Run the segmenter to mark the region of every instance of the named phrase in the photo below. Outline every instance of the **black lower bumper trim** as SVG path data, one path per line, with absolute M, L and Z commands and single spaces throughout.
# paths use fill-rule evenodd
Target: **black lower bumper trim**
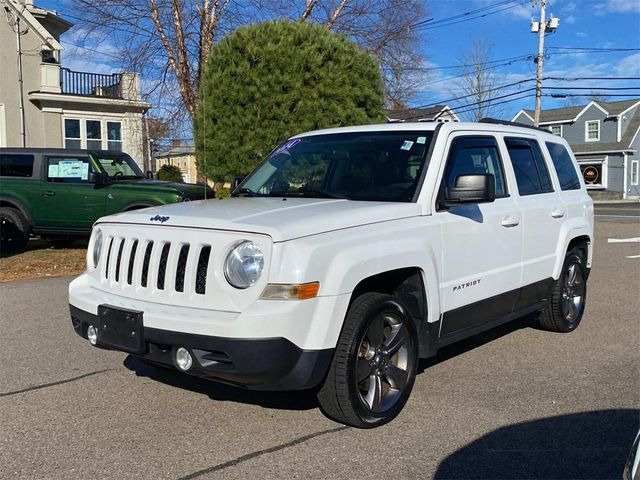
M 186 373 L 256 390 L 299 390 L 312 388 L 321 383 L 333 358 L 333 349 L 315 350 L 303 350 L 285 338 L 247 339 L 226 338 L 184 333 L 143 327 L 143 350 L 135 355 L 149 361 L 167 366 L 175 366 L 173 352 L 177 347 L 184 347 L 189 350 L 194 360 L 194 364 Z M 70 311 L 74 330 L 85 339 L 88 325 L 97 326 L 98 316 L 70 305 Z

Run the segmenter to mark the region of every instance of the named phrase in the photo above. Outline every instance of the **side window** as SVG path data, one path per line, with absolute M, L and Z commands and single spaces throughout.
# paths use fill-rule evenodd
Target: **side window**
M 0 176 L 15 177 L 31 177 L 33 173 L 34 158 L 33 155 L 17 154 L 2 154 L 0 157 Z
M 88 158 L 74 157 L 47 157 L 47 181 L 57 183 L 71 183 L 78 184 L 89 183 L 89 174 L 93 172 L 90 164 Z
M 552 192 L 553 190 L 548 171 L 538 144 L 535 140 L 520 138 L 505 138 L 505 142 L 512 162 L 520 196 Z
M 561 190 L 575 190 L 580 189 L 581 185 L 571 156 L 563 145 L 549 142 L 545 142 L 549 152 L 560 182 Z
M 478 137 L 461 137 L 454 139 L 451 145 L 443 180 L 443 186 L 448 187 L 454 186 L 458 176 L 472 174 L 490 174 L 494 176 L 496 192 L 496 197 L 503 197 L 508 195 L 503 168 L 496 139 L 492 137 L 476 136 Z

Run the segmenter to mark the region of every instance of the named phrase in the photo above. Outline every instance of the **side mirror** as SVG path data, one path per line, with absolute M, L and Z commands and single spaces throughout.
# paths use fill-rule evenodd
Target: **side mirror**
M 109 183 L 107 174 L 97 172 L 99 173 L 93 173 L 93 179 L 94 187 L 96 188 L 100 188 L 105 186 Z
M 150 170 L 149 169 L 146 173 L 146 179 L 153 179 L 153 172 Z
M 234 177 L 231 187 L 231 191 L 234 191 L 242 182 L 247 177 L 245 176 L 237 176 L 239 177 Z
M 439 204 L 448 207 L 462 204 L 489 203 L 495 201 L 495 179 L 493 175 L 489 174 L 470 174 L 468 175 L 461 175 L 456 178 L 455 186 L 446 188 L 445 197 Z

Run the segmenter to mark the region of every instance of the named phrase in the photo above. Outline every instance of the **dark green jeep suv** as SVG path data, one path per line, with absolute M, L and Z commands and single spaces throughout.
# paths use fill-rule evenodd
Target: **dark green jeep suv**
M 202 185 L 168 182 L 148 179 L 129 155 L 123 152 L 35 148 L 0 148 L 0 247 L 3 251 L 18 250 L 24 247 L 31 233 L 46 237 L 54 237 L 89 234 L 93 223 L 100 217 L 119 212 L 164 204 L 214 197 L 214 191 Z

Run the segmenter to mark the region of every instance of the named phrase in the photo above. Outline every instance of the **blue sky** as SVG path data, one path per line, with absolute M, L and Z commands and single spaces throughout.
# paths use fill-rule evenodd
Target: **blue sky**
M 443 67 L 454 66 L 475 40 L 486 40 L 491 44 L 496 84 L 500 85 L 535 78 L 535 64 L 529 59 L 520 58 L 537 53 L 537 36 L 529 31 L 531 18 L 539 15 L 531 0 L 515 0 L 510 3 L 498 0 L 427 0 L 428 16 L 434 19 L 433 25 L 427 24 L 423 34 L 422 50 L 427 59 L 427 67 L 432 68 L 424 78 L 422 90 L 414 102 L 414 106 L 434 104 L 460 95 L 455 77 L 460 71 Z M 545 39 L 547 57 L 544 63 L 544 77 L 640 77 L 640 0 L 551 0 L 546 12 L 560 18 L 560 27 Z M 82 26 L 78 24 L 63 36 L 63 65 L 73 69 L 105 73 L 119 70 L 114 58 L 117 46 L 109 41 L 94 45 L 84 43 Z M 632 81 L 585 80 L 581 81 L 546 81 L 544 87 L 582 86 L 592 88 L 640 86 L 640 80 Z M 509 98 L 527 96 L 520 100 L 511 101 L 500 106 L 500 116 L 509 119 L 521 108 L 533 108 L 533 94 L 525 92 Z M 438 20 L 480 9 L 486 13 L 502 10 L 486 17 L 436 28 Z M 37 5 L 59 11 L 63 16 L 68 7 L 65 0 L 36 0 Z M 568 100 L 543 97 L 543 108 L 554 108 L 564 106 Z M 501 95 L 517 92 L 521 89 L 533 86 L 533 81 L 499 91 Z M 570 47 L 593 49 L 632 49 L 625 51 L 585 51 L 565 50 Z M 614 93 L 640 97 L 640 89 L 629 92 L 619 91 Z M 506 65 L 499 60 L 516 58 L 511 64 Z M 80 48 L 76 45 L 87 45 L 91 50 Z M 625 98 L 610 97 L 611 102 Z M 143 85 L 154 79 L 143 79 Z M 567 93 L 560 88 L 555 93 Z
M 545 77 L 640 77 L 640 0 L 552 0 L 546 14 L 552 14 L 560 19 L 560 28 L 545 38 L 545 48 L 549 56 L 543 63 Z M 494 60 L 507 59 L 537 53 L 537 35 L 530 32 L 531 16 L 539 17 L 539 9 L 533 9 L 531 1 L 524 1 L 494 15 L 445 27 L 426 30 L 424 53 L 432 67 L 453 66 L 474 40 L 485 40 L 492 43 Z M 431 71 L 431 81 L 424 82 L 427 87 L 418 102 L 431 103 L 456 96 L 455 80 L 442 80 L 457 74 L 456 70 L 444 69 Z M 435 20 L 496 4 L 497 0 L 454 0 L 429 3 L 430 14 Z M 535 64 L 530 60 L 521 60 L 495 69 L 496 81 L 499 85 L 535 77 Z M 640 81 L 545 82 L 543 86 L 564 86 L 605 87 L 640 86 Z M 509 118 L 521 108 L 533 108 L 533 96 L 527 99 L 503 104 L 502 117 Z M 567 52 L 566 47 L 613 49 L 630 48 L 636 51 L 596 52 Z M 563 107 L 567 100 L 543 97 L 543 108 Z M 506 89 L 505 94 L 518 90 Z M 534 86 L 532 81 L 522 86 Z M 611 101 L 624 98 L 611 97 Z M 640 96 L 639 88 L 634 96 Z

